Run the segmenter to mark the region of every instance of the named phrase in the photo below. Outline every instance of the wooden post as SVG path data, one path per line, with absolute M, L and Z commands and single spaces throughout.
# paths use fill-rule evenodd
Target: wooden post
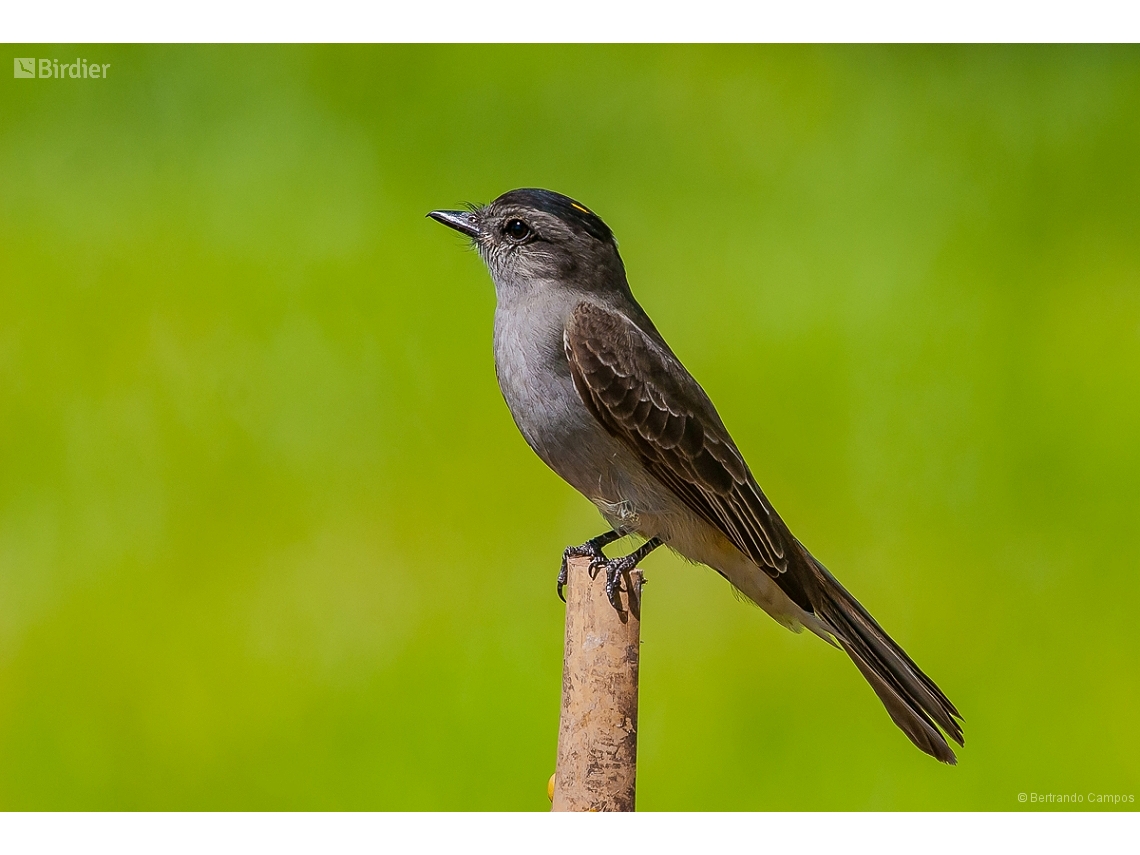
M 604 571 L 591 580 L 588 558 L 571 558 L 568 573 L 562 701 L 552 810 L 557 811 L 634 811 L 635 804 L 638 686 L 642 573 L 638 568 L 623 577 L 620 597 L 625 610 L 617 612 L 606 597 Z

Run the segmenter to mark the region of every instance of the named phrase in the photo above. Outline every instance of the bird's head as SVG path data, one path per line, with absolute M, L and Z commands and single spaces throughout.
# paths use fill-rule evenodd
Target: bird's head
M 626 286 L 624 270 L 612 232 L 599 217 L 583 205 L 562 194 L 542 189 L 517 189 L 505 193 L 489 204 L 463 211 L 447 210 L 433 211 L 428 216 L 470 237 L 488 267 L 500 296 L 506 291 L 526 293 L 536 288 L 560 287 L 588 292 Z

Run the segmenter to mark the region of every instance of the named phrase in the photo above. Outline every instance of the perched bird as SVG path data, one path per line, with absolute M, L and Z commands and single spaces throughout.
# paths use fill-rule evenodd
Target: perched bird
M 964 745 L 957 709 L 859 603 L 795 537 L 764 495 L 706 393 L 681 363 L 632 294 L 611 228 L 588 208 L 566 196 L 540 188 L 511 190 L 483 208 L 432 211 L 428 216 L 470 237 L 489 270 L 495 286 L 494 353 L 498 382 L 511 413 L 526 442 L 551 469 L 596 505 L 611 530 L 565 552 L 557 587 L 561 595 L 569 555 L 590 556 L 593 569 L 604 569 L 612 603 L 620 575 L 663 544 L 686 558 L 710 566 L 781 624 L 797 632 L 805 627 L 847 653 L 884 704 L 890 716 L 918 748 L 945 763 L 957 762 L 945 736 Z M 628 556 L 607 559 L 601 549 L 625 535 L 638 535 L 647 542 Z

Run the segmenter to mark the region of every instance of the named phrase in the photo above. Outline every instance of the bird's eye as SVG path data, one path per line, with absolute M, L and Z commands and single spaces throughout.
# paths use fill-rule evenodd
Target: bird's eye
M 521 220 L 515 219 L 507 222 L 503 228 L 503 233 L 513 241 L 520 242 L 524 240 L 531 235 L 531 228 Z

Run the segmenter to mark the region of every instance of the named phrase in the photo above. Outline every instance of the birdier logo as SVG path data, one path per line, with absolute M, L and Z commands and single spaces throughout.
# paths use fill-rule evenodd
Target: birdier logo
M 84 58 L 77 58 L 73 63 L 47 58 L 14 58 L 14 78 L 56 78 L 106 78 L 111 64 L 90 62 Z

